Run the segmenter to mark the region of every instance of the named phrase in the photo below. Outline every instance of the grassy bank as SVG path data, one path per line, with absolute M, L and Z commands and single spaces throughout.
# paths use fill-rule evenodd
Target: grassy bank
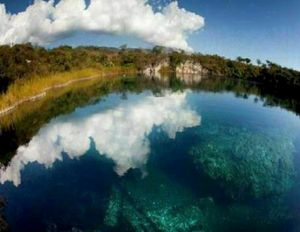
M 73 71 L 54 74 L 47 76 L 34 76 L 30 78 L 25 79 L 16 81 L 12 84 L 11 84 L 6 92 L 0 96 L 0 112 L 11 107 L 16 106 L 20 103 L 27 101 L 33 100 L 37 96 L 43 96 L 43 94 L 54 89 L 64 87 L 74 82 L 92 79 L 93 78 L 106 78 L 110 75 L 113 75 L 129 73 L 133 73 L 136 71 L 132 68 L 120 67 L 113 67 L 115 68 L 84 69 Z

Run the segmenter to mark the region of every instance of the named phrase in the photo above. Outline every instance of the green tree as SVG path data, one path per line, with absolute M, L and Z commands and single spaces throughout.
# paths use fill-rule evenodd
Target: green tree
M 164 47 L 160 46 L 154 46 L 152 50 L 152 51 L 155 55 L 159 55 L 163 53 Z

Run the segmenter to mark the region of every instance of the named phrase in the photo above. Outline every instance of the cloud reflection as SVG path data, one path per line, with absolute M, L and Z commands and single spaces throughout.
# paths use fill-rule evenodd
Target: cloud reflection
M 90 148 L 90 140 L 93 139 L 96 148 L 100 155 L 104 155 L 114 161 L 115 165 L 115 170 L 118 175 L 123 175 L 131 168 L 143 168 L 147 161 L 150 150 L 150 142 L 148 137 L 154 126 L 158 126 L 172 139 L 176 138 L 176 133 L 181 132 L 186 128 L 194 127 L 200 125 L 201 121 L 201 117 L 189 107 L 186 98 L 188 92 L 173 93 L 169 92 L 165 92 L 162 97 L 156 97 L 150 94 L 134 95 L 130 95 L 125 102 L 118 97 L 114 96 L 109 97 L 106 102 L 103 102 L 77 110 L 73 113 L 67 116 L 62 116 L 55 119 L 41 129 L 36 136 L 34 136 L 27 146 L 20 146 L 17 151 L 9 166 L 0 170 L 0 180 L 2 184 L 7 181 L 12 181 L 17 187 L 21 182 L 21 172 L 28 163 L 36 162 L 48 168 L 52 166 L 55 161 L 64 159 L 62 153 L 65 152 L 71 159 L 80 157 L 86 153 Z

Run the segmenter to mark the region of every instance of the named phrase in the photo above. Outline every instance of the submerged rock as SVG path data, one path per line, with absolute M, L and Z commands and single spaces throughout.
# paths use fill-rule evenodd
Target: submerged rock
M 294 146 L 290 138 L 284 135 L 272 136 L 244 129 L 227 127 L 218 128 L 218 133 L 208 134 L 202 134 L 203 138 L 200 143 L 192 148 L 190 153 L 197 167 L 209 175 L 212 179 L 219 180 L 226 188 L 233 198 L 237 198 L 249 195 L 257 198 L 274 194 L 279 194 L 287 192 L 293 184 L 295 173 L 293 159 Z
M 189 231 L 202 228 L 201 224 L 203 216 L 202 212 L 196 205 L 194 200 L 189 192 L 172 183 L 162 174 L 155 174 L 157 175 L 147 177 L 139 182 L 129 181 L 127 180 L 119 185 L 115 186 L 112 190 L 110 202 L 105 217 L 105 224 L 113 228 L 118 226 L 122 221 L 126 221 L 136 231 L 168 231 L 172 232 L 181 231 Z
M 210 196 L 197 197 L 194 192 L 175 182 L 175 183 L 162 172 L 156 172 L 143 179 L 134 181 L 128 179 L 124 179 L 113 187 L 104 222 L 110 231 L 147 231 L 185 232 L 196 231 L 207 232 L 230 231 L 274 231 L 287 221 L 291 219 L 291 215 L 281 198 L 275 198 L 264 200 L 255 205 L 245 203 L 219 204 Z

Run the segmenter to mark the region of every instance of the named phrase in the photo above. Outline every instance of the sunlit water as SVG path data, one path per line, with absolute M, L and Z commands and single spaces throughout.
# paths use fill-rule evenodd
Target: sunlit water
M 192 90 L 186 88 L 176 91 L 164 89 L 157 93 L 147 90 L 140 93 L 112 93 L 93 104 L 78 108 L 72 113 L 54 118 L 46 124 L 33 136 L 28 144 L 20 144 L 8 166 L 0 168 L 0 194 L 6 199 L 5 216 L 12 231 L 206 231 L 299 231 L 300 219 L 299 153 L 300 147 L 300 118 L 293 113 L 278 107 L 269 107 L 252 95 L 247 98 L 237 98 L 233 92 L 216 93 Z

